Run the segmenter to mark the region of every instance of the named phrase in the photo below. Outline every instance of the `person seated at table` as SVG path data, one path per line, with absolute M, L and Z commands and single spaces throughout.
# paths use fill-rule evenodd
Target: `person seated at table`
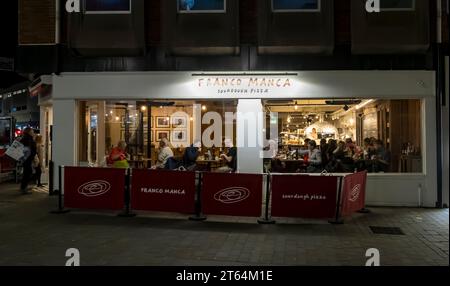
M 126 152 L 127 145 L 125 141 L 119 141 L 117 147 L 112 148 L 108 158 L 108 165 L 112 166 L 115 168 L 129 168 L 129 165 L 128 160 L 129 156 Z
M 369 159 L 374 155 L 375 155 L 375 151 L 374 147 L 370 138 L 365 138 L 363 144 L 363 155 L 364 159 L 368 160 Z
M 377 162 L 375 162 L 374 171 L 377 172 L 387 172 L 389 171 L 390 163 L 390 152 L 386 150 L 381 140 L 376 140 L 374 146 L 376 154 L 371 158 Z
M 320 148 L 322 159 L 322 166 L 325 167 L 328 163 L 328 150 L 329 146 L 326 141 L 326 139 L 321 139 L 320 142 Z
M 353 142 L 351 138 L 347 138 L 345 141 L 344 150 L 344 156 L 341 161 L 342 163 L 342 171 L 347 172 L 353 172 L 355 168 L 354 156 L 356 152 L 356 146 Z
M 333 152 L 336 150 L 337 146 L 337 141 L 333 139 L 329 139 L 328 144 L 327 155 L 326 153 L 328 162 L 330 162 L 333 158 Z
M 336 141 L 337 140 L 333 140 L 335 141 L 330 143 L 331 153 L 329 153 L 329 161 L 326 167 L 325 168 L 328 172 L 332 172 L 343 171 L 342 164 L 343 159 L 344 161 L 345 155 L 345 142 L 341 141 L 340 140 L 337 144 Z
M 226 166 L 217 169 L 217 172 L 227 173 L 228 172 L 235 172 L 237 168 L 237 148 L 233 146 L 233 143 L 231 139 L 225 139 L 224 142 L 225 147 L 229 150 L 227 152 L 225 155 L 224 153 L 220 155 L 220 158 L 225 161 L 226 165 Z
M 278 145 L 275 139 L 269 139 L 268 142 L 267 146 L 263 148 L 264 154 L 263 165 L 264 163 L 264 171 L 266 172 L 270 172 L 271 170 L 272 161 L 277 157 L 278 153 Z
M 299 155 L 303 155 L 308 154 L 308 159 L 309 165 L 306 170 L 308 173 L 312 173 L 321 172 L 322 170 L 322 159 L 321 152 L 318 147 L 315 141 L 311 140 L 308 143 L 308 150 L 298 150 L 299 154 Z
M 159 143 L 159 148 L 156 165 L 151 168 L 154 169 L 165 169 L 168 159 L 174 157 L 174 154 L 170 147 L 170 144 L 167 138 L 162 138 Z
M 200 151 L 201 147 L 201 143 L 200 142 L 196 142 L 196 143 L 190 145 L 190 147 L 187 147 L 184 152 L 183 159 L 183 167 L 187 169 L 188 170 L 192 171 L 196 169 L 196 164 Z
M 309 142 L 312 140 L 308 138 L 307 137 L 304 141 L 303 149 L 304 148 L 306 150 L 308 150 L 309 146 Z

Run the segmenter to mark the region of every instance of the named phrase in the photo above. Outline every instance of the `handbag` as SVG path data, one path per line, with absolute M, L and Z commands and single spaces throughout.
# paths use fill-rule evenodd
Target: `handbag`
M 35 168 L 39 167 L 40 163 L 40 161 L 38 155 L 36 154 L 33 159 L 32 163 L 32 167 Z

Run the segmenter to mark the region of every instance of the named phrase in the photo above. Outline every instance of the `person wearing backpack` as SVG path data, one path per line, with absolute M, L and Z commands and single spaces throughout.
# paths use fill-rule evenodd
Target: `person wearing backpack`
M 28 189 L 28 185 L 30 181 L 33 177 L 33 166 L 32 168 L 33 161 L 37 153 L 37 148 L 36 143 L 34 140 L 34 133 L 33 129 L 28 127 L 23 130 L 23 136 L 20 141 L 28 151 L 28 153 L 24 159 L 23 165 L 23 173 L 21 183 L 20 190 L 22 194 L 32 194 Z
M 197 159 L 199 155 L 199 151 L 201 147 L 201 142 L 197 142 L 186 148 L 183 157 L 183 165 L 186 169 L 191 171 L 196 169 L 196 165 Z

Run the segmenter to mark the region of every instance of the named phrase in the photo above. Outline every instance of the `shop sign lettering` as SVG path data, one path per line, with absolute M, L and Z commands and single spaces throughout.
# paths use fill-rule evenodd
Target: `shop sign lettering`
M 214 89 L 215 92 L 219 94 L 265 94 L 270 93 L 271 90 L 276 89 L 282 90 L 290 88 L 294 86 L 294 80 L 290 78 L 276 77 L 205 77 L 197 79 L 196 83 L 196 87 L 202 89 Z
M 282 194 L 282 199 L 297 199 L 307 201 L 307 200 L 311 201 L 318 200 L 325 200 L 328 198 L 324 195 L 316 195 L 302 194 L 298 194 L 290 195 L 284 194 L 283 196 Z
M 154 188 L 141 188 L 141 193 L 152 194 L 160 194 L 179 195 L 185 195 L 186 193 L 184 189 L 172 189 Z

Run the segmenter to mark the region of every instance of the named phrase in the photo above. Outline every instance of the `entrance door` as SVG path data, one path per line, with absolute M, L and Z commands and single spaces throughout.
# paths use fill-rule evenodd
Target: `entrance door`
M 81 128 L 79 148 L 79 162 L 81 165 L 98 166 L 104 159 L 105 150 L 104 131 L 104 119 L 101 115 L 105 113 L 104 109 L 105 103 L 101 101 L 90 101 L 88 102 L 80 102 L 80 108 Z
M 95 164 L 97 161 L 98 152 L 97 151 L 97 142 L 98 138 L 97 134 L 98 126 L 98 108 L 97 104 L 93 104 L 95 105 L 89 105 L 88 108 L 88 117 L 87 115 L 88 123 L 88 141 L 87 145 L 88 149 L 88 160 L 89 164 Z

